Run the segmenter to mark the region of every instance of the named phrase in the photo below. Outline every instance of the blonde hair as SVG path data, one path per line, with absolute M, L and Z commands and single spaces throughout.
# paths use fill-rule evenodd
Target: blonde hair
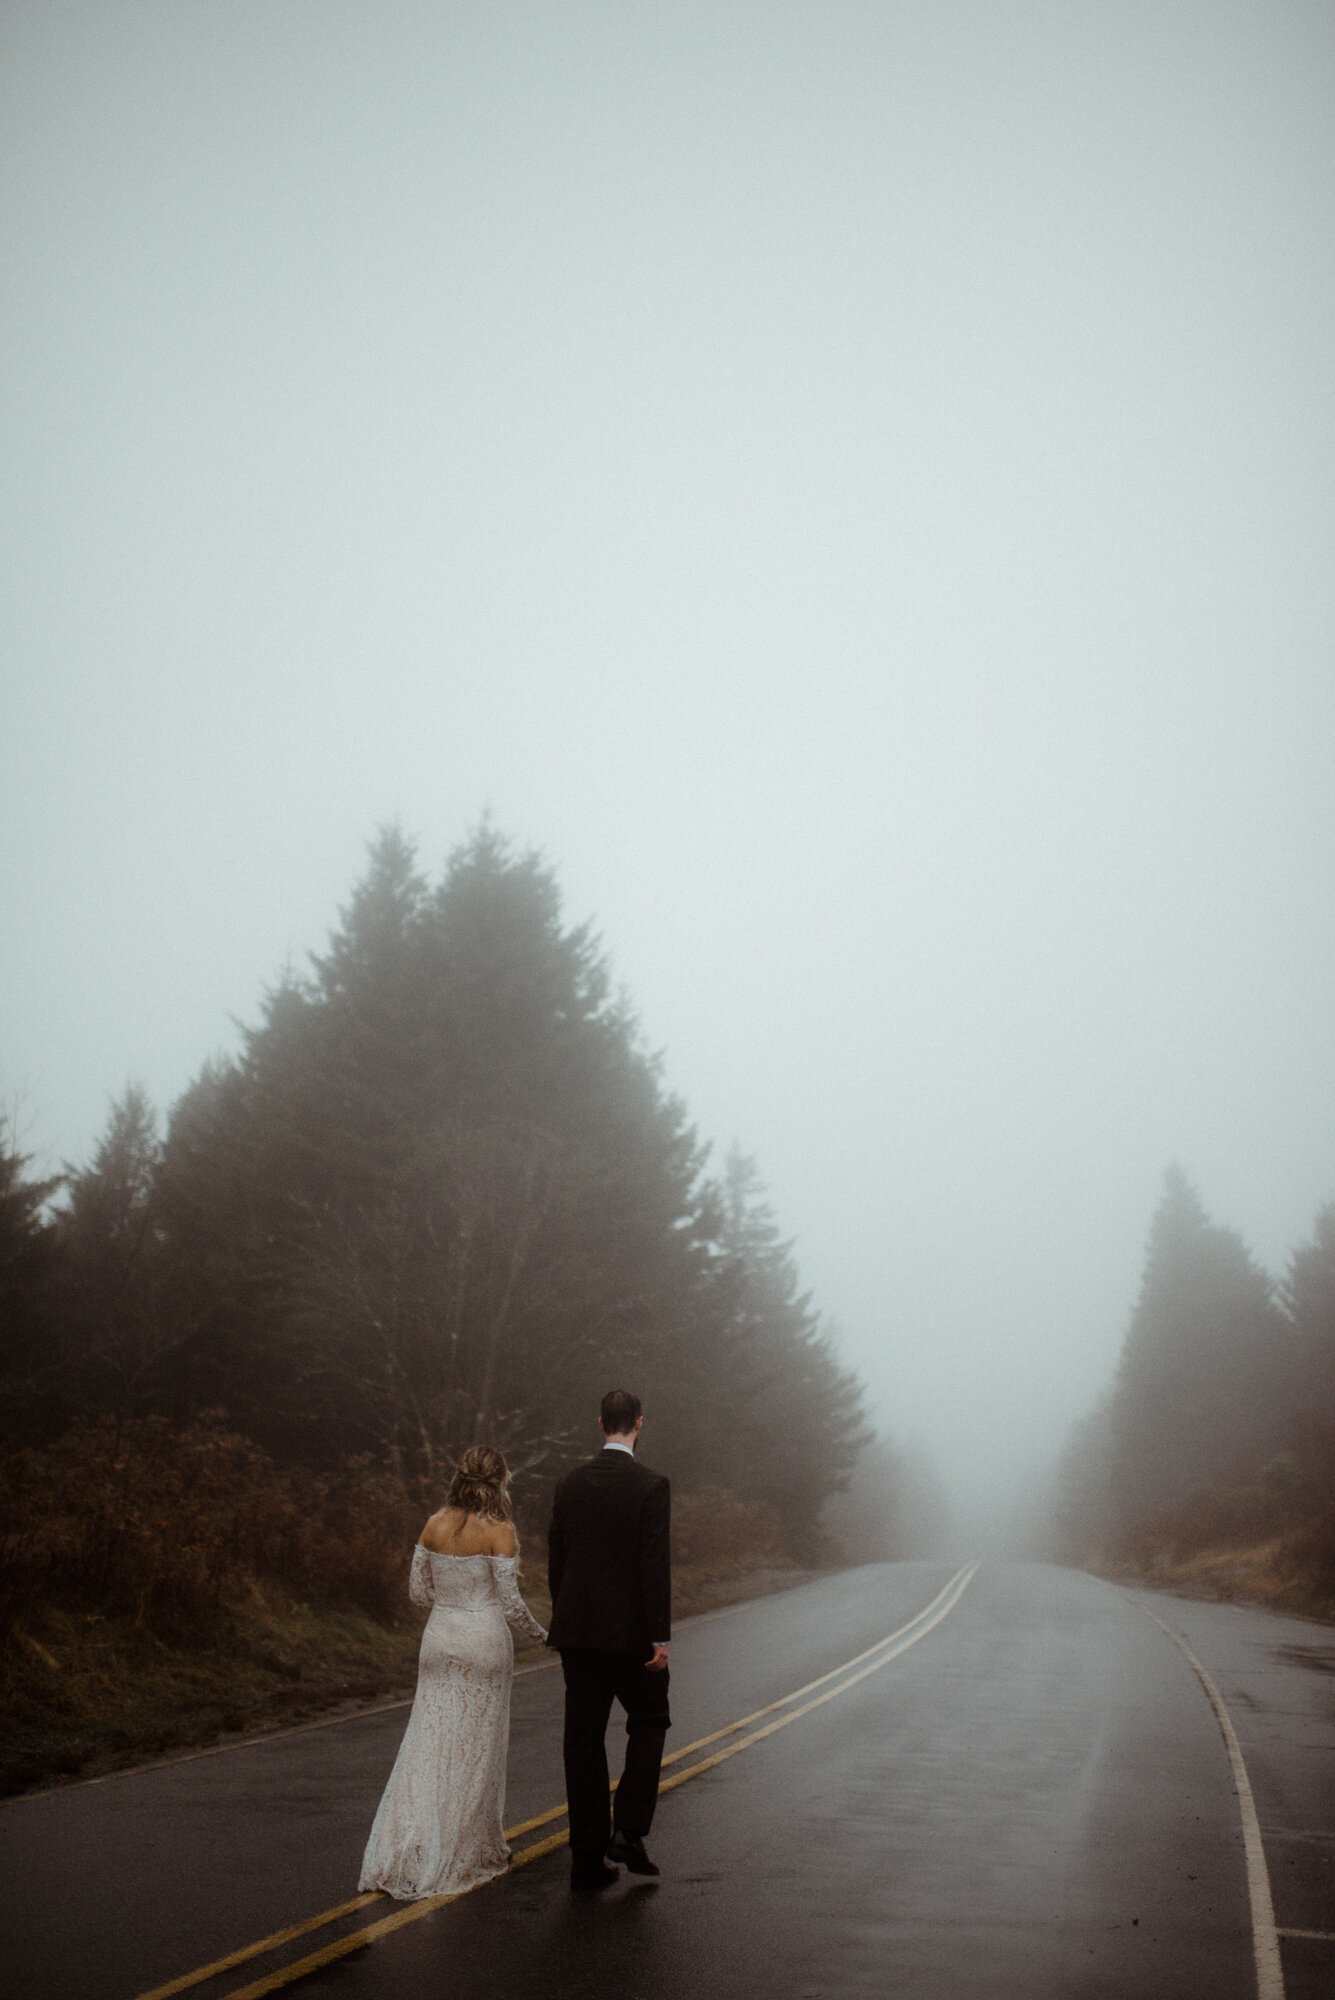
M 465 1514 L 496 1522 L 512 1521 L 512 1508 L 508 1492 L 509 1468 L 502 1454 L 491 1446 L 479 1445 L 470 1448 L 463 1453 L 451 1479 L 445 1502 L 446 1508 L 456 1508 Z

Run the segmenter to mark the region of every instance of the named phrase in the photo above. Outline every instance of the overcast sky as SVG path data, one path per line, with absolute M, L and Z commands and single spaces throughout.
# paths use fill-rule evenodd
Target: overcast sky
M 1173 1157 L 1275 1270 L 1335 1190 L 1335 664 L 1332 660 L 1335 9 L 1280 0 L 639 4 L 6 0 L 0 15 L 4 641 L 1 1081 L 39 1158 L 83 1158 L 130 1077 L 166 1108 L 284 965 L 324 942 L 378 822 L 399 817 L 433 871 L 483 809 L 556 865 L 572 922 L 590 916 L 703 1134 L 755 1153 L 808 1279 L 891 1429 L 922 1433 L 965 1502 L 1001 1504 L 1105 1382 L 1123 1333 L 1162 1169 Z

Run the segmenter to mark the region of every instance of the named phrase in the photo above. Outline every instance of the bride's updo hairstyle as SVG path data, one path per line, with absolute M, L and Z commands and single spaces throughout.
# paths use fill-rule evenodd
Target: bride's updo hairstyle
M 494 1522 L 509 1522 L 512 1518 L 512 1508 L 508 1492 L 509 1468 L 502 1454 L 490 1446 L 481 1445 L 469 1448 L 462 1456 L 452 1477 L 444 1506 Z

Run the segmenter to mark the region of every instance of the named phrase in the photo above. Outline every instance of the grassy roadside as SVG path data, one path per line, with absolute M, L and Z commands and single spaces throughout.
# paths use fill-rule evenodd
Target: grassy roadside
M 89 1615 L 50 1604 L 29 1609 L 13 1629 L 3 1665 L 5 1688 L 0 1714 L 0 1792 L 12 1793 L 57 1777 L 93 1776 L 127 1763 L 218 1742 L 236 1734 L 305 1720 L 341 1702 L 360 1700 L 412 1683 L 419 1637 L 417 1626 L 382 1624 L 362 1611 L 295 1605 L 237 1609 L 206 1645 L 171 1644 L 128 1617 Z
M 1293 1552 L 1290 1537 L 1279 1535 L 1260 1540 L 1247 1540 L 1186 1552 L 1164 1549 L 1140 1553 L 1135 1560 L 1093 1560 L 1085 1566 L 1109 1580 L 1134 1583 L 1205 1601 L 1247 1603 L 1323 1622 L 1335 1623 L 1335 1593 L 1326 1570 L 1305 1564 Z
M 206 1644 L 170 1643 L 129 1617 L 92 1614 L 49 1603 L 29 1607 L 13 1625 L 0 1667 L 0 1795 L 98 1774 L 230 1741 L 412 1693 L 423 1618 L 411 1610 L 396 1622 L 383 1622 L 362 1611 L 314 1606 L 252 1589 Z M 677 1618 L 806 1581 L 813 1572 L 779 1562 L 761 1570 L 737 1561 L 684 1567 L 673 1582 Z M 526 1600 L 541 1623 L 547 1624 L 551 1608 L 536 1572 L 524 1578 Z

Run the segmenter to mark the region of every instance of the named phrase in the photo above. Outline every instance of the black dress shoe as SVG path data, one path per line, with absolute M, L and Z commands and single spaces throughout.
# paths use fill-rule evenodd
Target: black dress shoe
M 571 1891 L 576 1893 L 595 1892 L 607 1887 L 619 1880 L 619 1870 L 601 1861 L 572 1863 L 570 1883 Z
M 606 1851 L 609 1859 L 623 1864 L 630 1872 L 645 1876 L 658 1876 L 661 1870 L 647 1855 L 641 1837 L 619 1833 L 614 1833 Z

